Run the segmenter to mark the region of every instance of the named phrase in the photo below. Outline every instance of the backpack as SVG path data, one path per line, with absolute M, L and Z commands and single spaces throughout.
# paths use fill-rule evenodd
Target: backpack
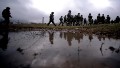
M 6 12 L 5 8 L 2 12 L 2 17 L 4 17 L 5 19 Z

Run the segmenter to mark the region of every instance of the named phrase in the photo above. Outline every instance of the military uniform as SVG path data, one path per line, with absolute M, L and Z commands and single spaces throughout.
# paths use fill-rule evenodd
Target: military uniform
M 5 7 L 7 8 L 2 11 L 2 16 L 5 20 L 5 23 L 8 24 L 10 23 L 10 16 L 12 18 L 10 11 L 10 8 L 9 7 Z
M 59 18 L 60 22 L 59 27 L 61 23 L 63 27 L 63 17 L 62 16 Z
M 51 12 L 50 16 L 49 17 L 49 23 L 47 24 L 48 26 L 51 22 L 56 26 L 54 22 L 54 12 Z

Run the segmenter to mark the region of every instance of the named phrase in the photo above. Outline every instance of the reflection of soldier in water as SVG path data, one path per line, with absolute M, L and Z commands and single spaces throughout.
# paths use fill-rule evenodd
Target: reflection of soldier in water
M 54 22 L 54 12 L 51 12 L 50 16 L 49 17 L 49 23 L 47 24 L 48 26 L 51 22 L 56 26 Z
M 69 46 L 71 46 L 71 42 L 73 38 L 73 33 L 71 32 L 65 32 L 64 35 L 64 37 L 67 41 Z
M 6 50 L 7 49 L 8 39 L 8 31 L 4 31 L 6 32 L 2 32 L 4 33 L 0 35 L 4 36 L 2 38 L 1 40 L 0 38 L 0 48 L 2 48 L 2 50 Z
M 92 34 L 89 34 L 89 38 L 90 42 L 91 42 L 93 38 Z
M 7 8 L 2 11 L 2 16 L 4 19 L 6 24 L 8 25 L 10 22 L 10 16 L 12 18 L 10 11 L 10 7 L 5 7 Z
M 60 35 L 59 35 L 61 39 L 63 36 L 63 32 L 60 32 Z
M 98 36 L 98 40 L 101 41 L 101 36 Z
M 78 43 L 80 43 L 80 39 L 83 39 L 83 33 L 75 32 L 75 34 L 73 34 L 76 41 L 77 39 Z
M 104 43 L 102 43 L 100 49 L 102 55 L 103 57 L 103 49 L 102 48 Z
M 49 32 L 49 40 L 51 44 L 55 44 L 53 43 L 54 37 L 54 32 Z

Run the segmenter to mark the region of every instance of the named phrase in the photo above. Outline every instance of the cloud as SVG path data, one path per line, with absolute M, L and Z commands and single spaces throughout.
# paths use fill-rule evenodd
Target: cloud
M 54 8 L 52 10 L 51 8 L 49 12 L 47 11 L 45 11 L 41 10 L 41 8 L 45 9 L 46 10 L 48 9 L 44 8 L 45 5 L 43 4 L 42 6 L 40 3 L 40 8 L 38 6 L 36 9 L 34 5 L 33 7 L 33 3 L 32 0 L 1 0 L 0 3 L 0 12 L 1 14 L 2 12 L 2 10 L 8 6 L 11 7 L 11 15 L 13 16 L 12 20 L 26 21 L 27 23 L 27 21 L 30 22 L 38 22 L 38 23 L 42 22 L 42 17 L 46 18 L 45 19 L 46 24 L 47 23 L 49 19 L 49 15 L 50 11 L 55 11 L 55 22 L 59 22 L 59 17 L 62 16 L 63 16 L 68 13 L 68 10 L 72 10 L 72 14 L 74 15 L 78 13 L 81 13 L 83 16 L 84 17 L 88 18 L 87 17 L 90 12 L 92 14 L 94 19 L 95 19 L 98 13 L 104 14 L 107 15 L 109 14 L 110 15 L 112 19 L 116 19 L 114 18 L 118 15 L 120 15 L 119 11 L 120 7 L 119 8 L 120 4 L 119 5 L 120 1 L 118 0 L 109 0 L 111 6 L 104 9 L 99 9 L 94 7 L 93 4 L 92 5 L 89 1 L 91 0 L 56 0 L 56 2 L 53 2 L 53 5 Z M 45 0 L 46 2 L 47 4 L 46 5 L 49 7 L 50 5 L 47 5 L 48 4 L 50 3 L 48 2 L 47 1 L 48 0 Z M 2 17 L 2 16 L 0 13 L 0 17 L 1 19 Z M 59 10 L 57 12 L 57 9 L 61 9 Z M 51 1 L 55 1 L 53 0 L 52 0 Z M 47 14 L 45 13 L 48 12 Z M 51 4 L 52 2 L 50 2 Z M 61 4 L 58 4 L 59 3 Z M 63 7 L 65 8 L 62 8 Z
M 41 22 L 41 19 L 44 15 L 45 17 L 44 13 L 37 10 L 33 8 L 29 7 L 29 5 L 31 2 L 27 0 L 28 1 L 24 0 L 11 0 L 13 1 L 6 0 L 2 0 L 2 4 L 0 1 L 1 8 L 0 6 L 0 13 L 2 13 L 2 10 L 6 8 L 8 6 L 12 9 L 10 10 L 11 12 L 12 18 L 13 16 L 12 20 L 17 20 L 24 21 L 28 22 L 26 21 L 36 22 L 34 21 Z M 3 16 L 1 15 L 0 15 L 1 18 Z

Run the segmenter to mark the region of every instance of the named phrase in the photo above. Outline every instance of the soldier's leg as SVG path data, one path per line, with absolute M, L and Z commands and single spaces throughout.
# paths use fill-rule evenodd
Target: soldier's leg
M 7 24 L 7 18 L 4 18 L 5 20 L 4 24 Z
M 75 26 L 75 20 L 73 23 L 73 26 Z
M 10 22 L 9 18 L 6 18 L 6 20 L 7 26 Z
M 63 22 L 61 20 L 60 25 L 61 23 L 63 27 Z
M 56 26 L 56 23 L 55 25 L 54 21 L 51 22 Z
M 64 23 L 62 21 L 62 27 Z
M 58 26 L 62 25 L 61 24 L 61 20 L 59 24 Z
M 47 25 L 48 27 L 51 22 L 50 20 Z
M 4 18 L 5 20 L 4 25 L 5 23 L 5 28 L 8 29 L 9 27 L 9 21 L 10 23 L 9 18 Z

